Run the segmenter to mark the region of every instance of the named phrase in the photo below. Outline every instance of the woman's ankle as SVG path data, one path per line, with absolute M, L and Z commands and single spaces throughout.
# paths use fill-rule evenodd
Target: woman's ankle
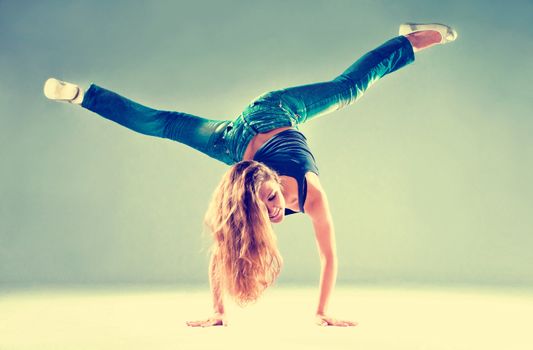
M 410 41 L 414 52 L 418 52 L 422 50 L 441 43 L 442 39 L 441 35 L 438 31 L 430 30 L 426 30 L 422 31 L 419 31 L 408 34 L 404 36 Z

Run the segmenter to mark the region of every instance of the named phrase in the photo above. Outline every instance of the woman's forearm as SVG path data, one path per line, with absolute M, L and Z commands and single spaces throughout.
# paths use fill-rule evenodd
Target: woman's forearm
M 220 314 L 224 314 L 223 295 L 220 281 L 217 273 L 216 273 L 216 266 L 212 255 L 209 268 L 209 277 L 211 292 L 212 292 L 214 312 Z
M 319 302 L 317 307 L 316 314 L 322 315 L 326 313 L 330 296 L 332 292 L 335 285 L 337 273 L 337 263 L 336 258 L 330 258 L 332 259 L 322 260 L 321 265 L 320 290 Z

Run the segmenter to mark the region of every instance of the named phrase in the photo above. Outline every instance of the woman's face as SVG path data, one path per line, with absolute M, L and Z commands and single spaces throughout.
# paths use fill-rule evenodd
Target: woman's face
M 274 180 L 270 180 L 263 183 L 261 187 L 259 195 L 261 199 L 264 203 L 268 210 L 268 214 L 271 222 L 276 223 L 282 222 L 284 218 L 285 204 L 285 200 L 283 194 L 281 190 L 281 186 Z

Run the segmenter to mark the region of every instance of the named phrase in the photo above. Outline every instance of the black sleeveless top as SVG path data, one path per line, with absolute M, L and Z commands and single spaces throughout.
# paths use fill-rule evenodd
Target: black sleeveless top
M 297 213 L 304 213 L 304 205 L 307 193 L 307 182 L 304 176 L 309 170 L 319 175 L 319 171 L 314 157 L 308 146 L 306 137 L 300 131 L 293 129 L 287 129 L 275 135 L 261 146 L 255 153 L 253 160 L 263 163 L 275 171 L 280 175 L 289 176 L 295 178 L 298 183 L 298 193 L 300 212 L 295 212 L 288 208 L 285 208 L 285 215 L 289 215 Z

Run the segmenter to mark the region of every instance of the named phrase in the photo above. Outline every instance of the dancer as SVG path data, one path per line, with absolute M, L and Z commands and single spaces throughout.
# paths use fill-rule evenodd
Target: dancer
M 378 79 L 414 61 L 414 53 L 433 46 L 454 41 L 458 33 L 448 25 L 436 24 L 405 23 L 399 26 L 399 35 L 364 55 L 333 80 L 267 92 L 252 101 L 239 116 L 232 120 L 212 120 L 181 112 L 158 110 L 144 106 L 94 84 L 86 90 L 77 85 L 51 78 L 44 85 L 45 96 L 50 99 L 79 105 L 121 125 L 143 134 L 175 140 L 231 166 L 215 189 L 204 218 L 204 225 L 213 236 L 208 274 L 213 297 L 214 315 L 205 320 L 186 322 L 190 326 L 213 326 L 228 325 L 224 307 L 224 295 L 228 294 L 240 307 L 256 301 L 267 287 L 273 284 L 279 274 L 283 263 L 271 223 L 281 223 L 286 216 L 303 212 L 311 218 L 321 261 L 321 269 L 318 304 L 313 316 L 316 324 L 324 326 L 356 326 L 356 322 L 336 319 L 327 315 L 327 307 L 337 276 L 337 260 L 334 227 L 325 190 L 320 184 L 318 167 L 299 125 L 353 103 Z

